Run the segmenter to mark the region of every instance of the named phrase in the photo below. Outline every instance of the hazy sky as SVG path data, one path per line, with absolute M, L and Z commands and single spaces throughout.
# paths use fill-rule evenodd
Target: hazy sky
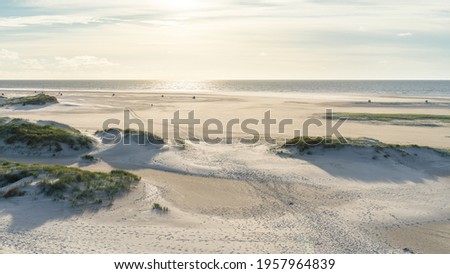
M 343 79 L 450 79 L 450 0 L 266 0 L 260 1 L 238 0 L 45 0 L 0 0 L 0 79 L 42 78 L 161 79 L 197 80 L 202 79 Z

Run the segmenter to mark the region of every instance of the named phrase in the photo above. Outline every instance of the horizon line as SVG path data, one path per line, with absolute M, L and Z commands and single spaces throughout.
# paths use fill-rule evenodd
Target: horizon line
M 450 78 L 446 79 L 441 79 L 437 78 L 433 79 L 429 79 L 393 78 L 241 78 L 243 79 L 237 78 L 209 79 L 155 79 L 133 78 L 121 78 L 117 79 L 105 78 L 71 78 L 51 79 L 47 78 L 41 79 L 30 78 L 26 79 L 25 78 L 15 79 L 1 79 L 0 77 L 0 81 L 155 81 L 178 82 L 191 82 L 224 81 L 450 81 Z

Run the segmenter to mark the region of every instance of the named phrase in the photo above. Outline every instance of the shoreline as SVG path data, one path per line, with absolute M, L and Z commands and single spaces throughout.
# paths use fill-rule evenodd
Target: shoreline
M 270 98 L 274 97 L 283 98 L 293 98 L 297 99 L 304 98 L 314 99 L 329 98 L 340 101 L 359 99 L 362 100 L 371 98 L 386 99 L 421 100 L 420 103 L 427 99 L 450 102 L 450 95 L 446 96 L 435 94 L 426 95 L 412 94 L 411 95 L 405 94 L 404 95 L 384 93 L 354 92 L 335 92 L 319 91 L 315 92 L 293 91 L 229 91 L 199 90 L 175 90 L 171 89 L 153 90 L 141 89 L 143 90 L 109 89 L 78 89 L 74 88 L 66 89 L 36 88 L 26 88 L 22 89 L 10 88 L 0 88 L 0 92 L 6 92 L 5 96 L 10 92 L 21 96 L 34 94 L 35 91 L 42 92 L 52 95 L 58 95 L 60 92 L 67 93 L 96 94 L 110 94 L 115 93 L 119 94 L 140 95 L 157 95 L 166 94 L 174 96 L 187 96 L 198 95 L 231 97 L 235 96 L 242 97 Z

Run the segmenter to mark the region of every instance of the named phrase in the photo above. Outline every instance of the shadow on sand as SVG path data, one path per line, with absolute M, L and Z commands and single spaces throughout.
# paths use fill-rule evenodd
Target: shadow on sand
M 19 197 L 14 197 L 6 199 L 0 199 L 0 219 L 10 218 L 10 222 L 7 226 L 7 231 L 12 233 L 30 231 L 43 225 L 48 222 L 59 220 L 65 220 L 87 212 L 94 213 L 108 206 L 92 205 L 81 207 L 72 206 L 68 201 L 56 201 L 51 198 L 40 195 L 31 194 Z
M 340 148 L 314 148 L 305 153 L 298 153 L 294 152 L 294 158 L 305 161 L 321 169 L 333 177 L 349 180 L 368 183 L 394 183 L 398 184 L 407 183 L 422 183 L 435 180 L 440 176 L 450 176 L 450 157 L 428 148 L 404 148 L 400 149 L 390 148 L 385 148 L 381 149 L 372 147 L 344 147 Z

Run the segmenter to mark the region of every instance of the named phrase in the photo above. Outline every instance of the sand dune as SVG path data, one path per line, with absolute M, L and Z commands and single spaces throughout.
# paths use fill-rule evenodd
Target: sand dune
M 35 120 L 53 120 L 77 128 L 98 141 L 90 153 L 102 160 L 91 164 L 83 163 L 78 156 L 40 157 L 9 155 L 8 159 L 19 161 L 64 164 L 95 171 L 106 171 L 116 168 L 126 169 L 142 177 L 142 181 L 127 195 L 115 201 L 111 208 L 98 210 L 94 208 L 82 210 L 35 195 L 0 200 L 0 250 L 9 252 L 46 253 L 319 253 L 369 253 L 450 252 L 448 236 L 445 232 L 450 212 L 449 204 L 450 162 L 449 158 L 429 149 L 414 148 L 388 149 L 378 152 L 370 147 L 334 149 L 313 148 L 309 153 L 300 153 L 294 148 L 278 148 L 273 145 L 224 144 L 218 145 L 187 143 L 183 146 L 175 144 L 141 146 L 134 143 L 129 145 L 102 143 L 93 131 L 102 128 L 102 120 L 113 117 L 120 118 L 124 106 L 130 107 L 139 117 L 159 119 L 170 118 L 174 110 L 195 110 L 201 119 L 216 117 L 221 120 L 237 117 L 260 117 L 269 107 L 277 118 L 292 117 L 301 120 L 314 116 L 330 106 L 338 111 L 353 112 L 420 113 L 449 114 L 447 109 L 423 107 L 416 98 L 383 98 L 371 99 L 398 105 L 366 106 L 360 97 L 291 96 L 277 97 L 271 96 L 254 98 L 246 95 L 198 94 L 195 102 L 188 100 L 192 94 L 169 93 L 162 100 L 159 94 L 135 94 L 119 93 L 113 98 L 107 93 L 64 92 L 59 104 L 31 110 L 4 109 L 1 116 L 20 117 Z M 344 135 L 375 138 L 387 143 L 414 144 L 445 148 L 450 146 L 448 135 L 449 125 L 434 128 L 393 125 L 370 125 L 353 121 L 345 124 L 342 129 Z M 150 209 L 155 201 L 169 208 L 169 213 L 161 215 Z M 448 100 L 435 98 L 439 104 L 448 104 Z M 236 130 L 237 137 L 244 134 Z

